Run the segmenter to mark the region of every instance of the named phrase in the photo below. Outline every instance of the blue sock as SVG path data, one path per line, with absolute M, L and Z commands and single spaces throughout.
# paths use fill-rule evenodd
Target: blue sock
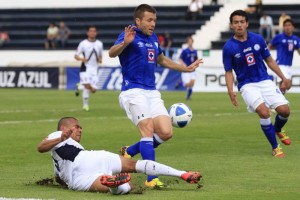
M 261 127 L 264 133 L 272 147 L 272 149 L 274 149 L 278 147 L 278 144 L 276 139 L 274 126 L 272 125 L 271 120 L 270 118 L 266 119 L 260 119 L 260 121 Z
M 190 98 L 192 94 L 192 90 L 193 92 L 192 88 L 188 88 L 187 91 L 187 95 L 186 99 L 190 99 Z
M 156 148 L 161 144 L 164 142 L 156 133 L 154 133 L 153 140 L 154 148 Z
M 138 142 L 128 147 L 126 151 L 127 151 L 128 154 L 132 157 L 139 153 L 140 153 L 140 142 Z
M 143 159 L 144 160 L 150 160 L 155 161 L 155 154 L 153 142 L 153 138 L 147 137 L 140 139 L 140 152 Z M 157 176 L 148 176 L 147 179 L 148 182 L 154 180 L 152 179 L 157 178 Z
M 277 114 L 275 120 L 274 126 L 275 128 L 275 132 L 281 132 L 282 127 L 285 125 L 288 120 L 288 118 L 285 118 Z

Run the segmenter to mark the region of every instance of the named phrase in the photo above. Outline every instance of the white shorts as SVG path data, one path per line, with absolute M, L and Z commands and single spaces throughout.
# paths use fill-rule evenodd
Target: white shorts
M 291 66 L 281 65 L 279 65 L 279 67 L 284 75 L 285 77 L 286 78 L 290 80 L 291 80 L 292 76 L 292 71 Z M 277 78 L 280 80 L 281 80 L 279 77 Z
M 196 72 L 182 72 L 181 74 L 181 78 L 184 86 L 192 80 L 195 80 L 196 78 Z
M 80 72 L 80 83 L 83 84 L 90 84 L 93 88 L 98 89 L 99 77 L 97 74 L 92 74 L 85 72 Z
M 136 125 L 141 121 L 148 118 L 154 118 L 158 116 L 163 115 L 169 116 L 168 113 L 167 109 L 165 108 L 163 100 L 161 99 L 161 95 L 159 91 L 157 90 L 147 90 L 141 89 L 135 88 L 137 89 L 131 89 L 126 91 L 122 91 L 119 96 L 119 103 L 121 107 L 121 108 L 125 110 L 128 118 Z
M 250 112 L 255 112 L 256 108 L 261 104 L 264 103 L 271 109 L 275 109 L 279 106 L 281 105 L 285 105 L 289 103 L 281 92 L 279 88 L 270 80 L 264 80 L 266 81 L 262 81 L 255 83 L 250 83 L 243 86 L 240 90 L 242 96 L 248 108 L 249 113 Z
M 74 164 L 72 177 L 73 179 L 72 184 L 68 186 L 70 189 L 84 191 L 88 191 L 91 186 L 96 179 L 100 176 L 105 174 L 106 175 L 110 175 L 120 173 L 122 168 L 120 156 L 116 154 L 102 150 L 100 151 L 81 151 L 74 160 Z

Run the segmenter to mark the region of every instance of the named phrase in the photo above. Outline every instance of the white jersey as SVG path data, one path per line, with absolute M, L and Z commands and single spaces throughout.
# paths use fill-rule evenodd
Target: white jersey
M 88 61 L 87 62 L 82 64 L 81 67 L 80 71 L 82 72 L 86 72 L 90 74 L 97 74 L 98 66 L 98 57 L 102 56 L 103 48 L 103 44 L 101 41 L 97 40 L 93 42 L 91 42 L 87 39 L 86 39 L 82 41 L 81 41 L 77 49 L 76 54 L 78 57 L 81 53 Z
M 74 161 L 76 157 L 80 152 L 84 150 L 83 146 L 71 138 L 68 138 L 68 139 L 58 144 L 54 147 L 51 150 L 54 167 L 54 171 L 55 175 L 57 175 L 68 185 L 72 185 L 73 183 L 73 176 L 72 176 Z M 49 140 L 53 139 L 60 138 L 62 134 L 62 131 L 57 131 L 52 133 L 46 138 Z

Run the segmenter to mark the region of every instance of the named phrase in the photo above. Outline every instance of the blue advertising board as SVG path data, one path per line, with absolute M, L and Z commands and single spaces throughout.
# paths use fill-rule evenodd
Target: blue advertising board
M 121 88 L 122 81 L 123 79 L 121 71 L 121 67 L 100 67 L 98 71 L 98 76 L 99 74 L 100 79 L 98 87 L 101 90 L 120 90 Z M 156 67 L 155 73 L 156 81 L 156 88 L 159 90 L 175 90 L 175 86 L 177 81 L 181 80 L 181 74 L 180 72 L 161 67 Z M 76 89 L 76 85 L 79 81 L 79 68 L 77 67 L 67 67 L 66 70 L 66 74 L 67 78 L 66 87 L 67 90 L 72 90 Z M 180 90 L 184 89 L 185 88 L 181 87 Z

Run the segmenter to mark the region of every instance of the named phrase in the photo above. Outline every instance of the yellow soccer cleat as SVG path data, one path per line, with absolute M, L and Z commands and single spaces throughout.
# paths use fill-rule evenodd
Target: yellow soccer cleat
M 158 178 L 154 178 L 154 179 L 148 182 L 149 181 L 145 181 L 145 186 L 151 188 L 155 189 L 159 189 L 165 187 L 164 183 L 159 180 Z
M 123 156 L 125 158 L 132 158 L 132 156 L 130 156 L 127 152 L 127 148 L 130 146 L 123 146 L 122 148 L 121 146 L 120 152 L 121 156 Z
M 280 139 L 282 143 L 286 145 L 290 145 L 291 144 L 291 140 L 289 136 L 288 136 L 284 130 L 280 131 L 282 132 L 276 132 L 276 134 Z
M 274 157 L 278 157 L 281 158 L 285 156 L 281 147 L 280 146 L 279 144 L 277 147 L 278 148 L 273 149 L 273 152 L 272 153 Z

